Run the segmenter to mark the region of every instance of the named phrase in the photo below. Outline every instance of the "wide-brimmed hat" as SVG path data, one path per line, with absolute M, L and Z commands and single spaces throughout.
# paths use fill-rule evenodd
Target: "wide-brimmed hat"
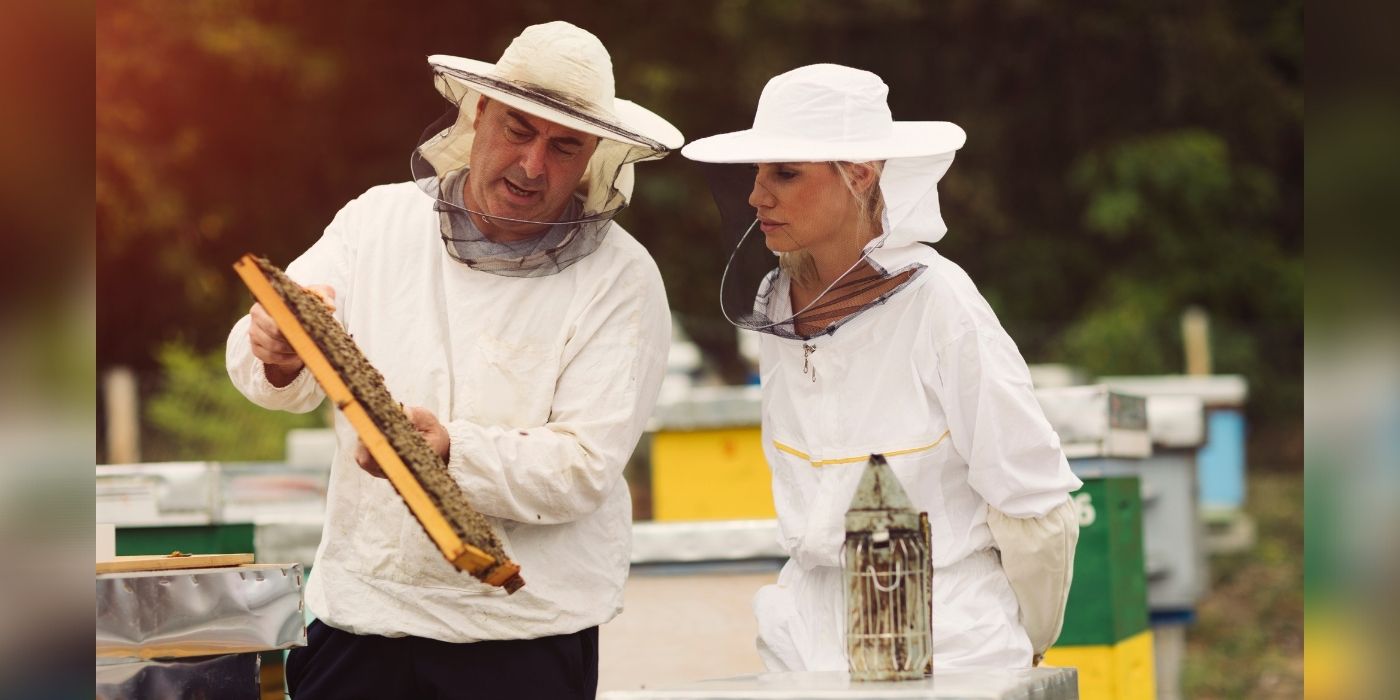
M 685 146 L 681 154 L 692 160 L 714 163 L 800 162 L 844 161 L 861 162 L 931 156 L 954 152 L 963 146 L 966 134 L 954 123 L 942 121 L 894 121 L 887 103 L 888 87 L 880 77 L 868 71 L 832 64 L 813 64 L 773 77 L 762 90 L 752 129 L 701 138 Z
M 928 251 L 921 243 L 936 243 L 946 232 L 936 187 L 967 138 L 961 128 L 947 121 L 895 122 L 887 103 L 888 88 L 879 75 L 833 63 L 800 67 L 771 79 L 761 92 L 752 129 L 699 139 L 682 149 L 684 157 L 702 162 L 719 210 L 730 255 L 720 282 L 721 311 L 736 327 L 791 338 L 807 338 L 811 332 L 832 333 L 847 320 L 881 304 L 926 268 L 919 255 Z M 751 163 L 875 162 L 883 162 L 878 181 L 881 202 L 879 226 L 853 263 L 800 308 L 793 308 L 789 295 L 792 273 L 777 266 L 760 225 L 752 194 L 757 185 Z
M 967 138 L 962 128 L 947 121 L 895 121 L 887 104 L 888 87 L 879 76 L 868 71 L 834 64 L 815 64 L 798 68 L 770 79 L 761 93 L 752 129 L 698 139 L 681 150 L 687 159 L 718 164 L 745 164 L 769 162 L 884 162 L 879 183 L 884 202 L 884 235 L 874 243 L 879 246 L 898 247 L 917 242 L 935 243 L 948 231 L 942 216 L 936 187 Z
M 683 143 L 683 136 L 670 123 L 641 106 L 615 97 L 612 64 L 608 52 L 594 35 L 564 21 L 526 27 L 495 64 L 453 56 L 430 56 L 436 89 L 452 104 L 445 115 L 428 127 L 409 161 L 412 178 L 421 190 L 433 197 L 444 222 L 443 238 L 452 257 L 478 270 L 509 276 L 541 276 L 557 273 L 596 250 L 611 227 L 611 220 L 629 203 L 635 182 L 634 163 L 663 157 Z M 479 104 L 486 99 L 498 101 L 509 108 L 599 138 L 574 191 L 574 200 L 549 221 L 516 222 L 538 224 L 548 231 L 526 246 L 501 246 L 481 232 L 474 221 L 507 220 L 488 211 L 470 210 L 460 195 L 471 165 Z
M 522 111 L 571 129 L 657 152 L 651 157 L 659 157 L 683 144 L 682 134 L 663 118 L 641 106 L 615 96 L 613 69 L 609 53 L 596 36 L 570 23 L 558 21 L 528 27 L 513 40 L 496 63 L 446 55 L 432 55 L 428 61 L 438 75 L 437 88 L 447 98 L 457 104 L 469 90 Z
M 476 108 L 481 98 L 497 100 L 511 108 L 600 138 L 578 187 L 585 218 L 616 212 L 630 200 L 634 184 L 634 163 L 662 158 L 684 142 L 681 133 L 665 119 L 634 103 L 615 97 L 611 57 L 596 36 L 568 22 L 557 21 L 528 27 L 508 46 L 496 64 L 453 56 L 435 55 L 429 58 L 436 88 L 452 105 L 450 111 L 426 130 L 412 161 L 413 178 L 425 191 L 440 199 L 440 179 L 468 166 L 475 135 Z

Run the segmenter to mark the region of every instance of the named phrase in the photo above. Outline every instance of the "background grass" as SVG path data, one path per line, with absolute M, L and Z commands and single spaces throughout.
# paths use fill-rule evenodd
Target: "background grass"
M 1257 523 L 1257 542 L 1246 552 L 1214 557 L 1211 561 L 1212 588 L 1200 605 L 1198 622 L 1189 629 L 1182 684 L 1186 698 L 1270 698 L 1303 697 L 1303 481 L 1301 473 L 1277 473 L 1254 469 L 1250 475 L 1247 511 Z

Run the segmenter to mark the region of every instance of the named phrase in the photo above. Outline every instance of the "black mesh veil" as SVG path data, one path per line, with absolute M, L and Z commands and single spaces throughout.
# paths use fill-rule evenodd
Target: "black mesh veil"
M 699 163 L 709 184 L 720 214 L 724 245 L 728 258 L 721 282 L 721 311 L 730 323 L 741 329 L 768 333 L 782 337 L 803 339 L 833 333 L 842 325 L 864 311 L 881 304 L 908 282 L 919 270 L 906 267 L 896 270 L 886 270 L 872 257 L 887 241 L 883 234 L 866 243 L 860 257 L 834 279 L 815 285 L 816 294 L 800 308 L 792 308 L 793 264 L 783 264 L 781 257 L 770 250 L 766 235 L 760 228 L 756 209 L 749 202 L 749 195 L 754 189 L 756 166 L 752 164 L 727 164 Z M 882 227 L 888 230 L 888 219 L 882 216 Z
M 659 143 L 650 144 L 550 92 L 467 73 L 457 73 L 448 68 L 435 66 L 439 88 L 451 104 L 445 113 L 425 130 L 409 162 L 413 179 L 420 189 L 434 198 L 446 251 L 455 259 L 475 269 L 504 276 L 532 277 L 556 274 L 596 250 L 605 237 L 614 217 L 628 204 L 633 182 L 633 162 L 654 158 L 668 150 Z M 569 204 L 551 221 L 520 220 L 471 209 L 464 201 L 463 189 L 470 174 L 470 153 L 475 134 L 473 125 L 477 103 L 483 96 L 473 86 L 489 80 L 488 87 L 540 105 L 632 141 L 632 143 L 601 137 Z M 521 241 L 493 241 L 481 232 L 480 225 L 492 220 L 541 225 L 540 235 Z

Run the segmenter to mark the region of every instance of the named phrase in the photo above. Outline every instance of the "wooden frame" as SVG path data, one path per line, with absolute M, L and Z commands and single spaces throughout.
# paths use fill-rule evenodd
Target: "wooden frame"
M 260 268 L 252 255 L 244 255 L 233 267 L 258 301 L 269 314 L 331 400 L 343 413 L 405 503 L 449 562 L 459 569 L 475 574 L 492 566 L 497 561 L 493 556 L 462 540 L 433 502 L 414 474 L 403 461 L 340 376 Z M 496 568 L 485 582 L 491 585 L 502 586 L 519 572 L 518 564 L 508 562 Z
M 254 555 L 250 553 L 235 554 L 192 555 L 150 555 L 118 556 L 109 560 L 96 561 L 96 574 L 189 569 L 239 566 L 254 563 Z

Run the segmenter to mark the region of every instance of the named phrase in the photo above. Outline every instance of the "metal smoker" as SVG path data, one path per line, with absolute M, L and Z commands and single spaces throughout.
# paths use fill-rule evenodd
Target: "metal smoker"
M 921 525 L 921 514 L 916 512 L 885 458 L 880 454 L 871 455 L 845 518 L 846 536 L 842 551 L 847 614 L 846 639 L 850 679 L 861 681 L 923 679 L 931 662 L 931 638 L 929 584 L 931 580 L 929 555 Z

